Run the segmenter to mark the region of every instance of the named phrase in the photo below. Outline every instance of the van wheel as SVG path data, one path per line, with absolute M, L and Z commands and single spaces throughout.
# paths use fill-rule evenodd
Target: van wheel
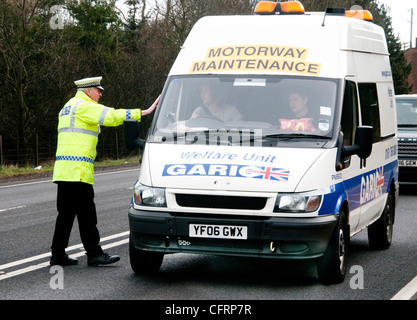
M 129 251 L 130 261 L 131 267 L 134 272 L 138 274 L 146 274 L 158 272 L 162 264 L 164 254 L 160 253 L 150 252 L 145 251 L 136 249 L 131 239 L 130 238 L 129 245 Z
M 393 228 L 395 211 L 395 207 L 393 194 L 391 189 L 388 194 L 387 201 L 383 212 L 381 216 L 373 223 L 368 227 L 368 238 L 370 246 L 375 249 L 387 249 L 391 245 L 393 233 Z
M 345 213 L 341 210 L 339 217 L 338 223 L 333 233 L 327 248 L 323 256 L 318 260 L 317 269 L 319 280 L 325 285 L 339 283 L 343 282 L 346 274 L 348 256 L 349 252 L 350 236 L 349 227 Z

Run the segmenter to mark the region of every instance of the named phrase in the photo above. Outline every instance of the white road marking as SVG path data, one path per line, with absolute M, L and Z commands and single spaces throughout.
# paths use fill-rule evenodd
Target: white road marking
M 7 188 L 9 188 L 19 186 L 30 185 L 43 183 L 47 182 L 51 182 L 53 180 L 41 180 L 43 181 L 39 181 L 23 183 L 11 185 L 0 186 L 0 189 Z
M 0 266 L 0 281 L 5 279 L 29 272 L 43 268 L 49 266 L 49 261 L 29 266 L 24 268 L 9 272 L 6 272 L 3 270 L 13 267 L 21 265 L 45 258 L 49 258 L 51 256 L 51 252 L 42 254 L 1 265 Z M 127 238 L 122 240 L 121 240 L 104 245 L 102 245 L 102 249 L 106 249 L 114 247 L 128 243 L 129 239 Z M 112 235 L 101 239 L 101 243 L 107 241 L 126 236 L 128 236 L 130 232 L 129 231 L 116 234 Z M 67 248 L 66 251 L 67 252 L 83 248 L 83 244 L 79 244 Z M 85 251 L 81 251 L 70 255 L 69 256 L 73 258 L 79 257 L 85 255 Z
M 21 205 L 23 206 L 9 207 L 11 208 L 0 209 L 0 212 L 4 212 L 6 211 L 18 209 L 22 208 L 26 208 L 26 205 Z
M 404 287 L 393 297 L 392 296 L 391 300 L 416 300 L 417 298 L 417 276 L 412 280 Z
M 7 188 L 9 188 L 19 186 L 30 185 L 44 183 L 48 183 L 52 182 L 52 179 L 48 179 L 48 180 L 37 181 L 31 182 L 19 183 L 17 184 L 0 186 L 0 189 Z M 140 169 L 139 166 L 133 169 L 130 169 L 114 171 L 101 173 L 95 173 L 95 176 L 107 175 L 112 174 L 120 173 L 124 172 L 137 171 Z
M 8 273 L 0 274 L 0 281 L 9 278 L 26 273 L 46 267 L 50 266 L 50 265 L 49 261 L 47 261 L 21 269 L 16 270 Z M 105 245 L 102 246 L 102 249 L 106 249 L 117 246 L 127 243 L 130 239 L 124 239 L 119 241 Z M 75 258 L 85 255 L 85 251 L 74 254 L 70 255 L 70 257 Z

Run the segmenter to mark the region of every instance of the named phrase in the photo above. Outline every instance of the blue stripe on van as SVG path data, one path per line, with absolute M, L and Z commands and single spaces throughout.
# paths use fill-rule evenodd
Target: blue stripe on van
M 351 211 L 356 209 L 363 205 L 372 201 L 388 192 L 392 178 L 398 179 L 398 167 L 397 160 L 380 167 L 336 184 L 321 190 L 324 196 L 322 205 L 319 211 L 319 215 L 338 214 L 342 204 L 347 198 L 349 203 L 349 207 Z

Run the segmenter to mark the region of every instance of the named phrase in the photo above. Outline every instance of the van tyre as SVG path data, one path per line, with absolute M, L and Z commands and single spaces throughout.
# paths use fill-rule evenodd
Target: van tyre
M 136 249 L 131 239 L 130 238 L 129 245 L 129 251 L 130 261 L 131 267 L 134 272 L 138 274 L 146 274 L 158 272 L 162 264 L 164 254 L 160 253 L 152 252 L 145 251 Z
M 387 201 L 383 212 L 381 216 L 373 223 L 368 227 L 368 240 L 371 248 L 381 250 L 389 248 L 391 244 L 392 240 L 394 219 L 395 213 L 395 206 L 393 192 L 390 190 L 388 194 Z
M 325 285 L 340 283 L 344 281 L 346 273 L 348 256 L 349 254 L 350 234 L 350 230 L 345 213 L 341 210 L 339 217 L 338 222 L 329 242 L 328 246 L 323 256 L 318 261 L 317 269 L 319 280 Z

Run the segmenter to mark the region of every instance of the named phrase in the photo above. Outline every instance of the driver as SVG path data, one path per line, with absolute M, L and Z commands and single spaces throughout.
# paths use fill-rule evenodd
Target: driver
M 243 117 L 236 107 L 222 102 L 218 94 L 215 94 L 215 91 L 212 85 L 207 84 L 202 84 L 200 96 L 204 105 L 195 109 L 191 117 L 193 119 L 200 117 L 215 117 L 225 122 L 231 122 L 242 121 Z

